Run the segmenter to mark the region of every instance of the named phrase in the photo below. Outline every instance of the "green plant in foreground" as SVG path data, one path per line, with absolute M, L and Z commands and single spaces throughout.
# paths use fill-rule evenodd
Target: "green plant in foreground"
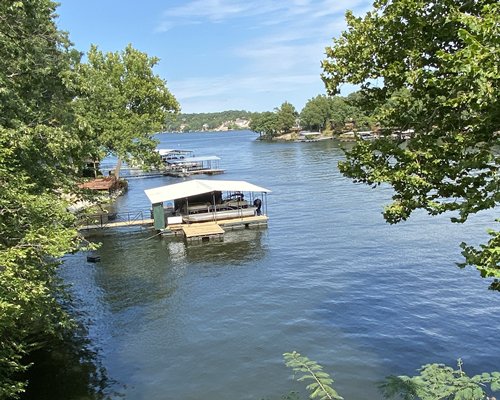
M 286 366 L 292 368 L 295 375 L 300 375 L 297 379 L 297 381 L 313 381 L 306 387 L 310 392 L 310 398 L 323 400 L 334 399 L 344 399 L 330 386 L 334 381 L 329 375 L 322 370 L 322 366 L 317 363 L 294 351 L 291 353 L 285 353 L 283 354 Z
M 384 397 L 389 399 L 398 398 L 406 400 L 494 400 L 495 396 L 490 398 L 485 390 L 488 384 L 491 392 L 500 391 L 500 372 L 484 373 L 470 377 L 462 370 L 463 362 L 459 358 L 457 370 L 443 364 L 426 364 L 419 370 L 420 374 L 414 377 L 402 376 L 388 376 L 384 382 L 379 385 Z M 323 372 L 321 365 L 295 352 L 284 354 L 285 365 L 293 369 L 294 373 L 298 375 L 297 381 L 313 381 L 307 386 L 311 399 L 344 399 L 330 386 L 334 381 L 327 373 Z
M 493 397 L 489 397 L 485 390 L 486 386 L 489 385 L 492 392 L 500 390 L 500 372 L 484 373 L 470 377 L 462 370 L 463 362 L 459 358 L 457 370 L 443 364 L 428 364 L 423 366 L 420 370 L 420 375 L 412 377 L 404 376 L 390 376 L 379 386 L 382 390 L 386 398 L 418 399 L 427 400 L 453 399 L 458 400 L 473 400 L 494 399 Z

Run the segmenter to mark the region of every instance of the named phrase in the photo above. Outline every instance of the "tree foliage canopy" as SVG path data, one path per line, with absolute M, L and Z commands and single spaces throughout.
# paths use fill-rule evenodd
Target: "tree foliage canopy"
M 66 50 L 69 44 L 66 37 L 59 32 L 51 21 L 54 5 L 48 1 L 1 2 L 0 10 L 0 186 L 0 307 L 0 398 L 10 397 L 22 390 L 24 384 L 16 380 L 14 375 L 24 371 L 26 366 L 22 361 L 22 356 L 37 347 L 44 337 L 61 332 L 56 327 L 58 322 L 64 328 L 68 323 L 52 294 L 56 288 L 54 258 L 62 255 L 70 246 L 75 233 L 70 230 L 71 220 L 53 189 L 64 184 L 66 173 L 71 172 L 70 157 L 79 154 L 80 146 L 78 139 L 64 130 L 74 119 L 67 112 L 71 94 L 67 91 L 63 80 L 71 64 L 71 54 Z
M 284 102 L 280 107 L 276 109 L 278 124 L 280 132 L 290 132 L 292 128 L 296 125 L 296 121 L 298 114 L 295 108 L 292 104 L 288 102 Z
M 272 138 L 288 132 L 295 126 L 298 114 L 293 105 L 288 102 L 284 102 L 279 108 L 275 108 L 274 112 L 264 112 L 253 116 L 250 125 L 250 129 L 261 134 L 262 135 L 267 138 Z
M 152 138 L 152 134 L 164 129 L 168 115 L 179 111 L 179 105 L 167 88 L 164 80 L 153 74 L 153 69 L 159 60 L 135 49 L 130 44 L 121 52 L 111 52 L 104 54 L 93 44 L 87 54 L 88 62 L 77 64 L 75 76 L 75 90 L 77 94 L 74 104 L 78 117 L 90 127 L 90 136 L 87 140 L 91 147 L 90 151 L 98 149 L 105 155 L 111 153 L 123 159 L 133 158 L 146 159 L 153 155 L 157 142 Z
M 500 135 L 500 3 L 490 0 L 446 0 L 438 2 L 429 2 L 422 0 L 377 0 L 372 11 L 362 18 L 355 17 L 350 11 L 346 14 L 348 29 L 326 50 L 327 57 L 323 62 L 323 79 L 329 92 L 334 95 L 343 83 L 361 85 L 364 95 L 370 99 L 380 121 L 386 126 L 415 130 L 416 136 L 405 147 L 394 141 L 379 140 L 371 143 L 359 143 L 348 153 L 346 162 L 339 164 L 343 173 L 357 181 L 369 184 L 389 183 L 394 189 L 393 203 L 385 209 L 384 216 L 391 223 L 407 219 L 414 210 L 423 209 L 434 215 L 453 210 L 453 222 L 464 222 L 472 213 L 496 207 L 500 202 L 499 154 L 498 150 Z M 493 232 L 491 241 L 479 250 L 463 246 L 468 263 L 476 265 L 483 276 L 500 277 L 500 232 Z
M 16 397 L 26 386 L 21 375 L 28 367 L 26 355 L 62 335 L 73 325 L 58 302 L 65 295 L 56 273 L 59 257 L 78 248 L 79 242 L 73 217 L 67 210 L 69 195 L 75 193 L 79 172 L 87 158 L 109 152 L 122 156 L 129 154 L 141 157 L 153 144 L 149 135 L 162 125 L 165 114 L 178 110 L 178 105 L 161 80 L 153 75 L 151 70 L 156 61 L 129 47 L 121 54 L 103 55 L 92 47 L 87 65 L 80 62 L 80 53 L 72 48 L 67 36 L 59 31 L 54 22 L 55 3 L 49 0 L 0 1 L 0 187 L 0 326 L 0 398 Z
M 346 98 L 339 96 L 331 96 L 319 95 L 307 101 L 300 114 L 300 120 L 302 127 L 310 130 L 319 131 L 332 127 L 341 132 L 345 127 L 347 123 L 353 123 L 359 128 L 369 128 L 371 123 L 370 119 L 366 112 L 361 109 L 358 105 L 358 100 L 361 94 L 356 93 Z
M 331 114 L 330 99 L 325 96 L 320 95 L 308 100 L 305 105 L 300 114 L 301 123 L 304 128 L 316 131 L 319 131 L 325 128 L 330 119 Z
M 235 123 L 238 119 L 250 121 L 257 113 L 239 110 L 229 110 L 227 111 L 208 113 L 189 113 L 171 114 L 167 119 L 167 132 L 184 132 L 191 131 L 214 130 L 226 124 L 229 129 L 242 129 Z
M 250 124 L 250 129 L 257 132 L 265 137 L 271 138 L 278 135 L 280 131 L 279 128 L 279 124 L 277 114 L 269 111 L 255 115 Z

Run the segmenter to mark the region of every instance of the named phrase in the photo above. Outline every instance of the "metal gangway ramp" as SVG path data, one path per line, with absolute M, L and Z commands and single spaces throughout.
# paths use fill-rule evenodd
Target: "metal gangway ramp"
M 148 227 L 153 225 L 153 219 L 151 218 L 150 211 L 137 210 L 135 211 L 130 211 L 111 213 L 85 214 L 78 218 L 77 226 L 79 230 L 92 230 L 125 227 L 130 227 L 134 226 L 139 227 Z

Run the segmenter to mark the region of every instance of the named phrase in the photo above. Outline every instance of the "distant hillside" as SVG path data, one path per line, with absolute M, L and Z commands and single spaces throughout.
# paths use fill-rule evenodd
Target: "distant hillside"
M 174 132 L 201 131 L 206 131 L 215 130 L 219 131 L 228 130 L 249 129 L 249 124 L 254 115 L 259 114 L 246 111 L 231 110 L 222 112 L 210 113 L 184 114 L 173 116 L 167 122 L 167 131 Z

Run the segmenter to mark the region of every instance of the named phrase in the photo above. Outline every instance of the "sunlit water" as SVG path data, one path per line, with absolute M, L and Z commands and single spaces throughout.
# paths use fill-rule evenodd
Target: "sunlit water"
M 162 147 L 192 149 L 198 155 L 219 155 L 226 174 L 206 179 L 246 180 L 274 191 L 268 196 L 269 228 L 228 232 L 223 243 L 186 244 L 183 240 L 153 237 L 153 230 L 111 230 L 91 238 L 102 243 L 100 264 L 86 263 L 86 253 L 67 257 L 61 272 L 72 291 L 100 361 L 112 382 L 106 391 L 113 397 L 133 400 L 178 399 L 276 399 L 294 389 L 304 393 L 303 385 L 293 381 L 281 354 L 295 350 L 321 363 L 335 378 L 335 388 L 347 399 L 380 399 L 377 383 L 389 374 L 413 374 L 424 363 L 441 362 L 454 366 L 457 358 L 463 358 L 467 373 L 499 370 L 500 294 L 487 290 L 488 282 L 480 279 L 474 269 L 459 270 L 454 263 L 461 261 L 459 243 L 487 241 L 486 229 L 493 219 L 493 211 L 476 216 L 464 225 L 451 224 L 448 217 L 431 217 L 418 212 L 407 222 L 393 226 L 385 223 L 380 212 L 391 196 L 390 188 L 371 189 L 342 177 L 336 165 L 344 156 L 337 142 L 331 141 L 315 143 L 260 143 L 252 132 L 230 133 L 160 134 Z M 143 190 L 180 181 L 173 177 L 130 180 L 128 193 L 117 201 L 117 210 L 146 209 L 150 206 Z

